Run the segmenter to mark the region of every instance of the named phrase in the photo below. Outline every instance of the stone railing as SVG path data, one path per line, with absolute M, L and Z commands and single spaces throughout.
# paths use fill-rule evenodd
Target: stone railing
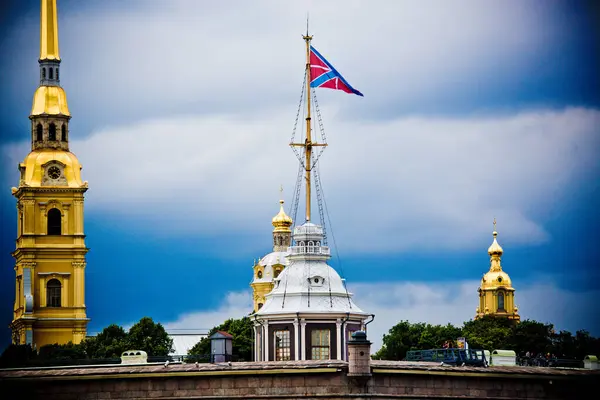
M 329 247 L 325 246 L 294 246 L 289 248 L 289 253 L 292 255 L 304 254 L 327 255 L 331 254 Z

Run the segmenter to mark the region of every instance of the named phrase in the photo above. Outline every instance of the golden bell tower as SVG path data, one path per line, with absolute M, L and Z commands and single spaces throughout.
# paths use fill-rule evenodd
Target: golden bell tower
M 14 344 L 30 344 L 38 349 L 45 344 L 79 343 L 85 338 L 88 321 L 84 299 L 86 255 L 87 251 L 83 226 L 84 212 L 84 195 L 89 185 L 81 180 L 81 166 L 76 156 L 69 151 L 69 124 L 70 116 L 65 92 L 60 85 L 60 58 L 59 54 L 56 0 L 41 0 L 40 27 L 40 84 L 35 92 L 30 116 L 31 126 L 31 151 L 19 165 L 20 177 L 18 188 L 11 188 L 17 202 L 18 221 L 16 249 L 12 254 L 15 259 L 16 287 L 13 321 L 10 325 Z
M 508 274 L 502 270 L 501 261 L 503 250 L 497 241 L 496 220 L 494 220 L 493 242 L 489 248 L 488 253 L 490 257 L 490 269 L 482 278 L 480 288 L 478 289 L 479 297 L 479 307 L 477 307 L 475 319 L 481 318 L 487 316 L 510 319 L 516 322 L 520 322 L 520 317 L 518 313 L 518 309 L 515 305 L 514 298 L 515 290 L 512 286 L 511 280 Z
M 283 208 L 284 201 L 280 200 L 280 212 L 272 218 L 273 232 L 273 251 L 254 263 L 253 270 L 254 275 L 251 284 L 253 292 L 253 311 L 256 312 L 262 307 L 265 302 L 265 295 L 272 291 L 276 280 L 288 263 L 286 256 L 288 247 L 291 246 L 291 227 L 294 221 L 285 212 Z

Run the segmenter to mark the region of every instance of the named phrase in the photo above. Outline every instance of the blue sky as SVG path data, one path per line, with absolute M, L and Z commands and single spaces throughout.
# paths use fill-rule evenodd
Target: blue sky
M 83 179 L 89 180 L 85 226 L 89 250 L 86 295 L 91 333 L 113 323 L 128 325 L 148 315 L 172 328 L 208 329 L 229 317 L 238 317 L 250 310 L 249 284 L 253 259 L 270 252 L 271 218 L 278 210 L 280 184 L 289 205 L 297 169 L 295 156 L 287 146 L 295 116 L 304 65 L 304 44 L 301 38 L 308 10 L 315 46 L 365 98 L 322 89 L 317 92 L 330 145 L 321 159 L 321 174 L 340 259 L 331 262 L 348 281 L 358 306 L 377 315 L 370 332 L 375 341 L 400 319 L 457 324 L 474 316 L 479 278 L 490 267 L 487 254 L 494 216 L 498 220 L 499 242 L 504 248 L 503 267 L 512 277 L 521 317 L 553 322 L 560 329 L 587 329 L 599 336 L 600 271 L 596 255 L 600 192 L 600 98 L 598 10 L 590 2 L 492 1 L 425 2 L 365 1 L 294 2 L 182 1 L 81 2 L 58 0 L 62 82 L 72 111 L 71 148 L 83 164 Z M 10 188 L 18 183 L 17 164 L 28 152 L 30 105 L 37 83 L 39 5 L 36 0 L 13 3 L 0 13 L 2 33 L 0 71 L 5 87 L 0 122 L 2 162 L 0 209 L 3 221 L 0 248 L 0 343 L 8 342 L 14 292 L 13 250 L 17 215 Z

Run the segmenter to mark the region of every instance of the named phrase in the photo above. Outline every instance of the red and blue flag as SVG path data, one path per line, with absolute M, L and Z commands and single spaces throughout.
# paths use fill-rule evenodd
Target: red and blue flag
M 334 89 L 335 90 L 341 90 L 347 93 L 363 96 L 361 92 L 353 88 L 331 64 L 317 51 L 314 47 L 310 46 L 310 69 L 311 79 L 310 86 L 314 88 L 318 87 Z

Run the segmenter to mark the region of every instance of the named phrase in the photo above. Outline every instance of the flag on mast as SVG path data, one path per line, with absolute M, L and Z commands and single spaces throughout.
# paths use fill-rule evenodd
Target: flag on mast
M 310 46 L 310 67 L 311 79 L 310 86 L 314 88 L 318 87 L 334 89 L 335 90 L 341 90 L 347 93 L 363 96 L 361 92 L 353 88 L 331 64 L 312 46 Z

